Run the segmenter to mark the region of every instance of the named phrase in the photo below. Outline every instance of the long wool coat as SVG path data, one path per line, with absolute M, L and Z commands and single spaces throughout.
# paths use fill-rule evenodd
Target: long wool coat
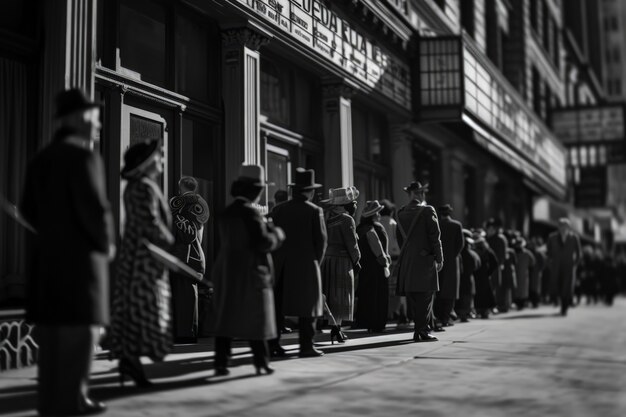
M 398 239 L 400 246 L 404 246 L 398 261 L 398 278 L 397 295 L 404 295 L 408 292 L 427 292 L 439 290 L 438 277 L 435 262 L 444 262 L 440 235 L 441 235 L 435 209 L 431 206 L 420 204 L 417 200 L 413 200 L 398 211 Z M 419 216 L 412 231 L 410 230 L 412 221 L 417 216 Z
M 126 223 L 117 264 L 117 276 L 115 280 L 111 329 L 111 342 L 112 350 L 116 357 L 141 356 L 148 356 L 155 360 L 161 360 L 170 350 L 172 343 L 171 315 L 170 308 L 171 293 L 167 269 L 153 258 L 141 240 L 145 239 L 158 246 L 166 248 L 173 243 L 174 238 L 170 231 L 171 225 L 171 214 L 158 185 L 146 177 L 130 180 L 124 192 L 124 203 L 126 211 Z
M 579 237 L 572 233 L 567 234 L 564 241 L 558 231 L 551 234 L 548 239 L 547 245 L 551 276 L 552 293 L 560 296 L 564 298 L 572 298 L 574 287 L 576 280 L 576 265 L 580 262 L 582 254 Z
M 354 267 L 359 264 L 361 256 L 358 244 L 355 223 L 352 217 L 344 212 L 332 212 L 327 221 L 328 247 L 322 265 L 323 289 L 328 305 L 336 320 L 353 320 L 355 289 L 355 280 Z
M 357 293 L 358 301 L 356 319 L 357 323 L 365 328 L 377 331 L 383 331 L 387 322 L 388 298 L 389 285 L 388 279 L 385 275 L 385 269 L 390 267 L 391 259 L 388 253 L 388 238 L 384 227 L 378 222 L 362 223 L 357 227 L 357 234 L 359 238 L 359 246 L 362 257 L 361 258 L 362 269 L 359 275 Z
M 475 271 L 474 275 L 475 279 L 476 291 L 474 300 L 476 309 L 489 309 L 495 306 L 496 302 L 492 285 L 491 278 L 494 270 L 498 268 L 498 260 L 493 250 L 486 245 L 477 244 L 476 251 L 480 258 L 480 267 Z
M 460 296 L 473 296 L 475 293 L 475 282 L 474 273 L 481 266 L 480 256 L 472 249 L 465 245 L 461 253 L 462 267 L 459 292 Z
M 212 275 L 214 286 L 216 336 L 237 338 L 251 340 L 265 340 L 275 338 L 276 334 L 273 287 L 273 267 L 270 253 L 279 247 L 282 242 L 280 235 L 248 201 L 238 198 L 227 207 L 218 219 L 218 224 L 221 241 L 221 247 L 213 268 Z
M 503 234 L 498 232 L 497 234 L 491 236 L 486 238 L 488 245 L 495 255 L 498 263 L 499 267 L 494 269 L 492 273 L 491 278 L 492 285 L 495 291 L 499 291 L 502 284 L 502 274 L 507 256 L 508 244 L 507 240 Z
M 28 167 L 21 208 L 22 213 L 39 233 L 32 236 L 33 249 L 31 263 L 33 267 L 29 276 L 27 307 L 27 318 L 38 324 L 78 325 L 105 324 L 109 323 L 109 261 L 108 256 L 109 246 L 113 241 L 114 228 L 110 207 L 106 197 L 103 162 L 99 156 L 72 143 L 73 132 L 65 129 L 58 131 L 52 143 L 37 155 Z
M 447 216 L 439 218 L 439 225 L 441 232 L 441 239 L 443 254 L 445 261 L 443 267 L 439 274 L 439 278 L 440 290 L 437 296 L 443 299 L 450 299 L 455 300 L 459 297 L 460 274 L 460 268 L 461 264 L 459 256 L 464 246 L 464 241 L 461 223 Z
M 514 292 L 514 297 L 517 299 L 524 300 L 529 297 L 530 273 L 535 264 L 535 258 L 531 251 L 525 248 L 520 248 L 516 250 L 517 260 L 516 268 L 517 286 Z
M 531 271 L 530 277 L 529 288 L 529 294 L 541 294 L 542 282 L 542 278 L 543 274 L 546 264 L 547 259 L 544 251 L 536 249 L 532 251 L 535 257 L 535 264 Z
M 293 199 L 275 207 L 271 214 L 272 219 L 276 225 L 284 230 L 286 237 L 284 244 L 273 255 L 276 279 L 282 280 L 283 288 L 282 308 L 284 315 L 302 317 L 317 317 L 323 315 L 323 302 L 320 265 L 324 257 L 327 245 L 327 233 L 322 209 L 301 197 L 296 195 Z

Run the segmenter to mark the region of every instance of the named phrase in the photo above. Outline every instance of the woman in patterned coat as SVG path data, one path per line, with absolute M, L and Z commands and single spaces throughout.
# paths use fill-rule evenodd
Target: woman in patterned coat
M 170 350 L 172 343 L 170 305 L 170 287 L 166 268 L 152 258 L 143 242 L 144 239 L 158 246 L 168 248 L 175 240 L 170 231 L 171 225 L 170 209 L 156 181 L 163 169 L 160 141 L 147 141 L 131 146 L 124 156 L 125 165 L 121 176 L 128 181 L 124 194 L 124 204 L 126 216 L 124 233 L 119 254 L 117 276 L 115 282 L 111 326 L 112 354 L 119 359 L 120 383 L 127 376 L 134 380 L 138 386 L 150 385 L 144 374 L 139 356 L 147 356 L 154 361 L 161 361 Z
M 338 326 L 345 320 L 352 321 L 354 308 L 355 276 L 361 269 L 360 260 L 361 256 L 358 244 L 355 222 L 353 218 L 357 205 L 356 200 L 359 194 L 358 190 L 354 187 L 331 189 L 329 193 L 330 199 L 322 201 L 329 206 L 327 224 L 328 245 L 321 269 L 322 273 L 323 289 L 329 309 L 333 314 Z M 337 334 L 337 328 L 333 332 Z M 341 340 L 343 336 L 339 332 Z

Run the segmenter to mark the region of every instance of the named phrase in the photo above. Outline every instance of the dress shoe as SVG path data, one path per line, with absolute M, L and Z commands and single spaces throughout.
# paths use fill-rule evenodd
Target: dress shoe
M 461 317 L 460 320 L 461 323 L 465 323 L 469 322 L 469 319 L 466 317 Z
M 437 332 L 445 332 L 445 329 L 443 327 L 439 326 L 435 326 L 432 330 L 432 331 Z
M 316 357 L 323 356 L 325 352 L 323 352 L 312 347 L 312 348 L 304 350 L 299 352 L 299 357 L 301 358 Z
M 439 340 L 435 337 L 426 332 L 418 332 L 414 334 L 413 342 L 434 342 Z
M 281 333 L 284 334 L 288 334 L 294 332 L 292 331 L 294 330 L 289 327 L 283 326 L 280 330 Z
M 108 409 L 104 403 L 87 398 L 80 409 L 66 414 L 61 415 L 74 416 L 82 416 L 99 414 L 103 413 Z
M 454 323 L 451 321 L 447 321 L 442 323 L 442 327 L 450 327 L 454 326 Z
M 230 372 L 227 368 L 223 367 L 217 367 L 219 368 L 215 368 L 215 376 L 225 376 L 230 374 Z
M 274 348 L 270 350 L 270 357 L 274 358 L 285 357 L 287 356 L 287 351 L 283 348 L 279 346 Z
M 275 369 L 271 367 L 267 364 L 266 364 L 259 366 L 255 365 L 257 375 L 262 375 L 263 371 L 267 374 L 269 375 L 274 373 Z

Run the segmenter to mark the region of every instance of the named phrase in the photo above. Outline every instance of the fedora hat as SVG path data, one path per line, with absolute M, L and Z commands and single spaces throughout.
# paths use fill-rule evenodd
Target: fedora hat
M 315 183 L 315 173 L 313 169 L 308 170 L 301 168 L 297 168 L 296 170 L 294 183 L 288 185 L 301 190 L 309 190 L 316 189 L 322 187 L 322 185 Z
M 430 184 L 426 184 L 422 185 L 419 181 L 413 181 L 407 186 L 403 188 L 405 192 L 409 192 L 413 191 L 418 192 L 427 192 Z
M 446 204 L 437 208 L 437 212 L 441 215 L 449 215 L 454 211 L 453 207 L 449 204 Z
M 359 195 L 359 192 L 355 186 L 351 186 L 349 187 L 341 188 L 329 189 L 329 198 L 325 200 L 321 202 L 329 205 L 343 205 L 355 202 Z
M 152 139 L 137 143 L 128 148 L 124 155 L 124 166 L 121 172 L 121 176 L 124 178 L 132 178 L 145 171 L 146 169 L 160 152 L 160 140 L 156 139 Z
M 471 244 L 475 243 L 475 240 L 473 238 L 473 234 L 470 230 L 466 229 L 462 229 L 462 232 L 466 242 Z
M 374 201 L 367 201 L 362 213 L 361 214 L 362 217 L 370 217 L 383 210 L 384 206 L 380 204 L 377 200 L 372 200 Z
M 247 183 L 251 185 L 259 186 L 263 186 L 267 185 L 265 181 L 265 171 L 263 166 L 259 165 L 241 165 L 239 171 L 239 176 L 236 180 Z
M 92 101 L 84 94 L 82 90 L 75 88 L 59 92 L 55 98 L 56 110 L 55 117 L 60 118 L 75 112 L 88 110 L 94 108 L 99 108 L 100 104 Z

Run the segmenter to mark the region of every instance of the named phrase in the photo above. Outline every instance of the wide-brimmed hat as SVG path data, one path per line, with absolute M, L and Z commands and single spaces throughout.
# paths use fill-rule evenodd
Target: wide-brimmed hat
M 55 117 L 60 118 L 78 111 L 83 111 L 94 108 L 100 107 L 100 104 L 92 101 L 79 89 L 75 88 L 58 93 L 55 99 L 56 109 Z
M 429 186 L 429 184 L 425 184 L 423 185 L 418 181 L 413 181 L 407 186 L 403 188 L 405 192 L 409 192 L 413 191 L 418 192 L 428 192 Z
M 454 211 L 453 207 L 449 204 L 447 204 L 437 208 L 437 212 L 441 215 L 449 215 Z
M 237 181 L 245 182 L 251 185 L 259 186 L 263 186 L 267 185 L 265 181 L 265 171 L 263 166 L 259 165 L 241 165 L 239 171 L 239 175 Z
M 322 185 L 315 183 L 315 173 L 313 169 L 306 170 L 302 168 L 297 168 L 296 170 L 294 183 L 288 185 L 301 190 L 309 190 L 316 189 L 322 187 Z
M 362 212 L 361 215 L 363 217 L 370 217 L 383 210 L 384 206 L 380 204 L 377 200 L 372 200 L 374 201 L 367 201 L 365 207 Z
M 330 205 L 343 205 L 351 203 L 357 200 L 359 193 L 358 189 L 353 186 L 341 188 L 329 189 L 329 198 L 321 202 Z
M 150 165 L 161 150 L 160 147 L 160 140 L 156 139 L 152 139 L 137 143 L 128 148 L 124 155 L 124 166 L 121 172 L 121 176 L 124 178 L 129 178 L 134 177 L 144 172 Z

